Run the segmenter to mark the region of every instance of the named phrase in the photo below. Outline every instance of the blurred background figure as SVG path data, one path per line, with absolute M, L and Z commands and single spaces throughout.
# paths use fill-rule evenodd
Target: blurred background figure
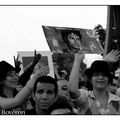
M 65 97 L 69 97 L 68 83 L 68 81 L 64 79 L 60 80 L 57 81 L 58 87 L 58 94 Z

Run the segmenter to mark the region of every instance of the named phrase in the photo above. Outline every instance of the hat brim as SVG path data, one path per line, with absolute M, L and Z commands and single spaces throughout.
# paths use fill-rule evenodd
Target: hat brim
M 86 75 L 90 80 L 92 76 L 95 71 L 94 71 L 90 68 L 88 68 L 85 72 Z M 106 74 L 108 77 L 113 78 L 113 74 L 108 72 L 105 73 Z M 101 73 L 104 73 L 104 72 L 101 71 Z

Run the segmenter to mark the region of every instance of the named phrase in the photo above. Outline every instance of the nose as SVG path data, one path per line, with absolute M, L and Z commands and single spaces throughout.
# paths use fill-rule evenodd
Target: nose
M 103 75 L 101 74 L 97 77 L 99 77 L 99 79 L 103 79 Z
M 99 78 L 100 77 L 104 77 L 106 75 L 103 73 L 98 73 Z
M 44 99 L 47 99 L 47 93 L 45 91 L 42 95 L 43 100 Z
M 99 73 L 99 77 L 103 77 L 102 73 Z

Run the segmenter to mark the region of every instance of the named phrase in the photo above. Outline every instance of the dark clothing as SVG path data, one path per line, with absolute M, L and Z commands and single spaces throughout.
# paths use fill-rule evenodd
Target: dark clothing
M 35 108 L 28 110 L 25 111 L 25 115 L 37 115 Z
M 33 109 L 27 110 L 25 111 L 25 115 L 36 115 L 40 115 L 36 113 L 36 111 L 34 107 Z M 45 114 L 44 115 L 51 115 L 48 113 L 47 113 Z M 42 115 L 43 114 L 39 114 Z
M 70 102 L 64 97 L 59 95 L 56 101 L 49 109 L 47 114 L 45 115 L 50 115 L 52 111 L 52 110 L 60 108 L 68 108 L 72 113 L 72 106 Z M 26 110 L 25 113 L 27 115 L 37 115 L 37 114 L 35 110 L 35 108 L 34 108 L 30 110 Z

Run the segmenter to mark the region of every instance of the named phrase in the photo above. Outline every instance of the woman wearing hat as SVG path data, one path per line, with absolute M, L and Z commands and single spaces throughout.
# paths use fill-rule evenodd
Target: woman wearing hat
M 35 73 L 34 77 L 28 81 L 24 88 L 14 97 L 14 91 L 17 86 L 19 78 L 18 77 L 17 72 L 16 74 L 16 69 L 11 65 L 5 61 L 1 61 L 0 64 L 0 106 L 1 110 L 7 110 L 5 109 L 9 110 L 13 108 L 15 108 L 23 104 L 26 99 L 30 94 L 32 91 L 33 85 L 34 87 L 34 82 L 35 82 L 37 77 L 39 76 L 46 75 L 50 72 L 49 71 L 48 67 L 43 66 L 40 70 Z M 36 57 L 36 59 L 40 60 L 41 56 L 39 53 Z
M 92 84 L 93 90 L 89 91 L 79 90 L 78 87 L 78 79 L 80 67 L 79 67 L 81 63 L 84 58 L 84 54 L 83 53 L 77 54 L 79 53 L 76 53 L 74 62 L 70 77 L 69 84 L 70 95 L 72 100 L 74 104 L 77 108 L 80 114 L 101 114 L 99 115 L 106 114 L 120 114 L 120 98 L 115 95 L 114 95 L 107 90 L 108 86 L 112 79 L 112 75 L 110 72 L 108 64 L 106 61 L 98 60 L 93 62 L 90 68 L 87 69 L 85 73 L 86 73 L 87 77 L 88 77 Z M 116 55 L 119 59 L 120 55 L 117 54 L 119 53 L 118 51 Z M 108 59 L 107 56 L 106 59 Z M 111 60 L 110 58 L 109 60 Z

